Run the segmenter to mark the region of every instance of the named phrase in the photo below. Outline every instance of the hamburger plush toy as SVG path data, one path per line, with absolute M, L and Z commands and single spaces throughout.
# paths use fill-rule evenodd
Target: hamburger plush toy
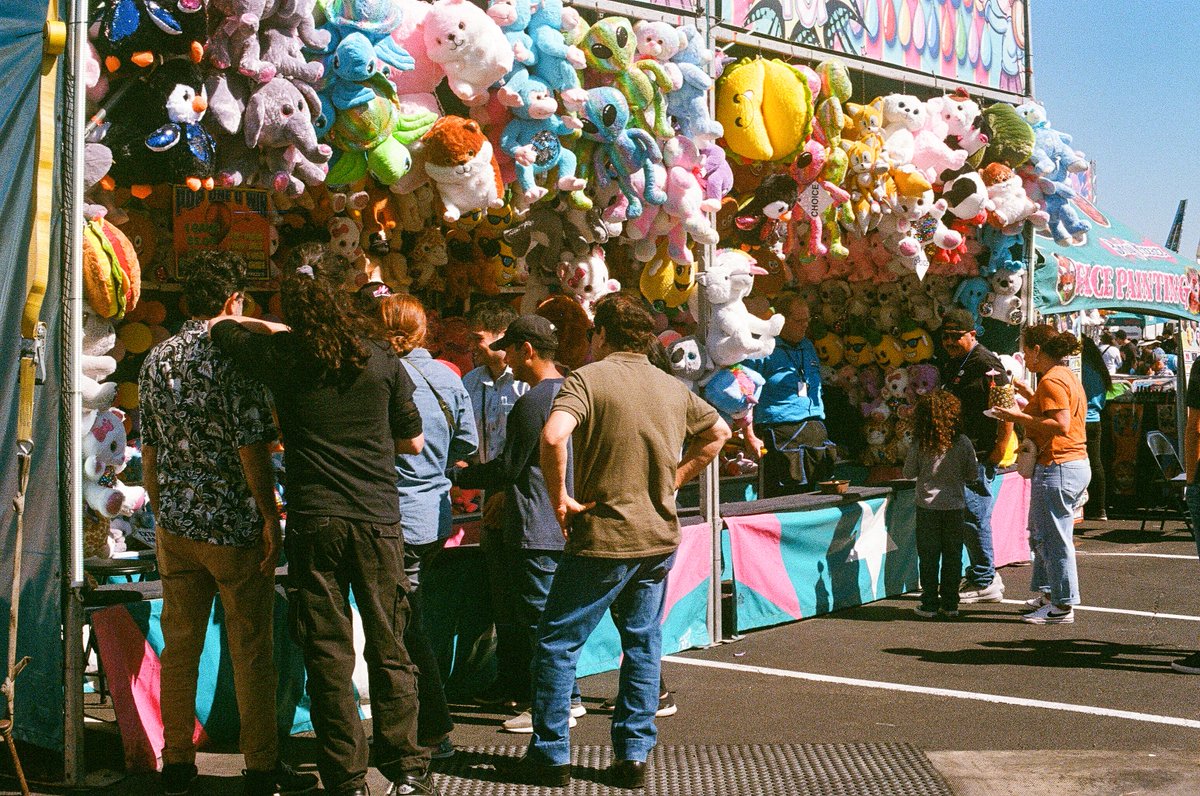
M 85 298 L 94 311 L 101 317 L 115 321 L 120 320 L 137 305 L 140 294 L 140 266 L 134 246 L 121 230 L 100 217 L 88 223 L 84 230 L 83 251 L 83 275 Z

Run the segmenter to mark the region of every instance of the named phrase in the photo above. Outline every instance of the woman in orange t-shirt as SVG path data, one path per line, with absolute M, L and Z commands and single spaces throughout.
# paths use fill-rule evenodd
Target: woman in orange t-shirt
M 1065 365 L 1066 358 L 1080 350 L 1080 339 L 1069 333 L 1060 333 L 1051 325 L 1039 325 L 1025 329 L 1022 341 L 1026 367 L 1040 376 L 1036 392 L 1018 380 L 1013 384 L 1030 401 L 1024 410 L 996 408 L 992 410 L 1002 419 L 1023 425 L 1028 436 L 1037 444 L 1039 453 L 1032 481 L 1029 515 L 1030 544 L 1034 554 L 1031 589 L 1039 595 L 1025 603 L 1029 610 L 1022 619 L 1035 624 L 1073 623 L 1073 605 L 1080 603 L 1073 537 L 1075 510 L 1083 501 L 1091 475 L 1086 446 L 1086 395 L 1079 377 Z

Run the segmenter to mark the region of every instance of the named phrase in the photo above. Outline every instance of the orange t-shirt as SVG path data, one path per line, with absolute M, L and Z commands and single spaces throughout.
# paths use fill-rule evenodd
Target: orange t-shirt
M 1081 381 L 1066 366 L 1054 366 L 1042 376 L 1026 410 L 1032 417 L 1043 417 L 1064 409 L 1071 411 L 1068 433 L 1052 435 L 1043 430 L 1030 429 L 1030 434 L 1039 447 L 1038 462 L 1044 465 L 1063 463 L 1087 458 L 1086 441 L 1086 397 Z

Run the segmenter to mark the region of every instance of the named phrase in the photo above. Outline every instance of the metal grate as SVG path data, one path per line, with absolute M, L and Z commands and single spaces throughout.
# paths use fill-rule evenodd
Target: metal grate
M 841 744 L 658 746 L 650 756 L 645 796 L 884 796 L 954 796 L 951 790 L 921 750 L 906 744 L 862 744 Z M 497 757 L 518 757 L 526 751 L 524 746 L 464 747 L 452 759 L 437 762 L 437 783 L 442 796 L 618 796 L 632 792 L 607 785 L 606 770 L 613 756 L 609 747 L 579 746 L 572 749 L 573 781 L 567 788 L 543 788 L 502 782 L 493 765 Z

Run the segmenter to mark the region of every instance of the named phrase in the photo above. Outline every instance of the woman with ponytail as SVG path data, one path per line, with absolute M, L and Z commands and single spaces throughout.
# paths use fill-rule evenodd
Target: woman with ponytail
M 323 748 L 319 768 L 326 792 L 365 793 L 369 750 L 351 680 L 356 660 L 348 592 L 352 584 L 364 628 L 374 730 L 373 753 L 380 771 L 408 794 L 437 793 L 428 771 L 429 750 L 417 745 L 417 674 L 403 640 L 410 609 L 403 569 L 403 550 L 394 465 L 396 455 L 420 453 L 424 444 L 421 417 L 413 400 L 414 384 L 397 356 L 382 342 L 370 340 L 361 315 L 352 309 L 335 283 L 340 270 L 337 259 L 319 244 L 309 244 L 292 251 L 281 287 L 281 303 L 286 326 L 233 316 L 219 316 L 209 321 L 211 336 L 219 348 L 272 392 L 285 446 L 289 615 L 295 639 L 300 639 L 308 674 L 312 721 Z
M 1025 410 L 993 408 L 998 417 L 1021 424 L 1036 444 L 1039 452 L 1032 482 L 1029 516 L 1030 541 L 1034 556 L 1031 589 L 1039 595 L 1025 603 L 1029 612 L 1022 619 L 1033 624 L 1054 624 L 1074 622 L 1073 606 L 1080 602 L 1073 536 L 1075 509 L 1084 501 L 1091 474 L 1087 451 L 1086 394 L 1079 377 L 1066 365 L 1066 358 L 1080 351 L 1080 339 L 1067 332 L 1059 333 L 1053 326 L 1046 324 L 1025 328 L 1022 343 L 1026 367 L 1040 376 L 1036 392 L 1020 381 L 1013 382 L 1017 390 L 1030 400 Z

